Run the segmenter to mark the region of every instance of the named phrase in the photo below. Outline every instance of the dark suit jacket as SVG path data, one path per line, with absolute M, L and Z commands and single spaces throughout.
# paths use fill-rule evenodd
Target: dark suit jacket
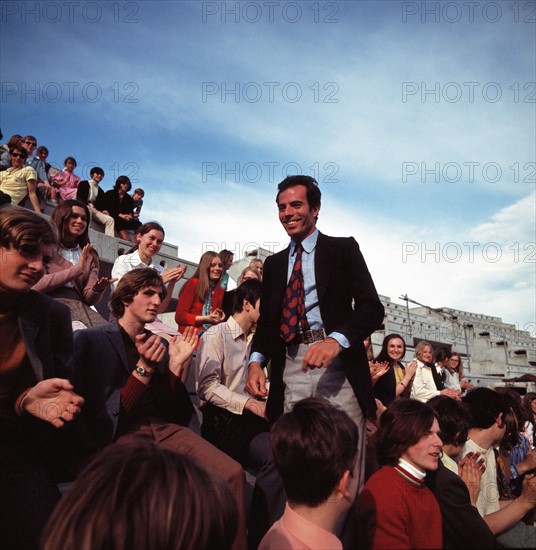
M 368 363 L 362 341 L 382 324 L 384 311 L 367 267 L 357 243 L 352 237 L 346 238 L 329 237 L 319 233 L 315 252 L 315 275 L 321 315 L 326 333 L 339 332 L 349 340 L 351 346 L 339 354 L 345 366 L 347 377 L 364 411 L 374 417 L 376 409 Z M 271 363 L 270 390 L 267 407 L 268 416 L 273 422 L 282 414 L 284 395 L 283 373 L 285 361 L 285 344 L 279 335 L 283 301 L 287 283 L 289 246 L 285 250 L 266 259 L 263 276 L 263 297 L 261 301 L 261 313 L 251 350 L 262 353 Z
M 73 357 L 73 365 L 77 390 L 86 400 L 81 417 L 92 441 L 88 441 L 88 446 L 104 447 L 113 441 L 117 434 L 120 411 L 120 392 L 131 373 L 123 340 L 117 322 L 113 321 L 108 324 L 94 327 L 84 330 L 76 331 L 74 336 L 75 350 Z M 168 355 L 157 365 L 151 380 L 151 386 L 158 411 L 158 418 L 164 421 L 187 425 L 193 409 L 188 395 L 182 383 L 178 381 L 174 392 L 171 388 L 167 375 Z
M 438 470 L 434 472 L 427 472 L 426 484 L 435 495 L 441 509 L 443 530 L 443 548 L 497 548 L 498 545 L 495 538 L 476 508 L 471 505 L 468 489 L 462 479 L 447 468 L 446 468 L 440 460 Z
M 83 180 L 78 184 L 76 199 L 87 205 L 89 194 L 89 188 L 90 188 L 88 180 Z M 106 210 L 105 198 L 105 194 L 103 190 L 99 187 L 96 201 L 94 203 L 96 210 L 101 211 Z
M 73 343 L 70 313 L 66 306 L 43 294 L 32 290 L 17 299 L 15 307 L 22 338 L 26 349 L 25 364 L 30 366 L 37 382 L 52 378 L 68 379 L 73 384 L 74 378 L 70 365 Z M 28 415 L 20 417 L 15 415 L 0 423 L 0 446 L 5 445 L 14 452 L 31 453 L 33 460 L 37 458 L 43 468 L 53 470 L 63 479 L 68 479 L 76 467 L 75 463 L 79 460 L 76 433 L 76 421 L 67 423 L 60 431 L 47 422 Z M 14 393 L 8 397 L 8 403 L 13 407 L 17 398 L 28 386 L 28 381 L 24 379 L 25 387 L 14 387 Z
M 72 380 L 72 372 L 69 367 L 69 363 L 73 347 L 71 321 L 69 309 L 64 305 L 38 292 L 31 290 L 29 292 L 21 295 L 16 302 L 16 308 L 20 330 L 27 352 L 27 358 L 38 381 L 56 377 Z

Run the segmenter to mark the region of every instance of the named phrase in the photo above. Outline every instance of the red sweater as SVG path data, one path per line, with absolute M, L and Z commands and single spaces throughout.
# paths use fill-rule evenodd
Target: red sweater
M 361 526 L 367 537 L 367 548 L 378 549 L 442 549 L 442 519 L 439 506 L 432 492 L 419 480 L 399 467 L 384 466 L 372 476 L 364 486 L 359 499 L 359 519 Z
M 203 326 L 195 321 L 196 317 L 202 315 L 203 306 L 204 302 L 198 299 L 195 293 L 198 282 L 198 278 L 191 278 L 185 284 L 179 295 L 175 316 L 175 321 L 177 322 L 179 332 L 183 333 L 186 327 L 191 326 L 196 326 L 201 330 Z M 218 285 L 213 289 L 212 300 L 212 304 L 211 309 L 221 308 L 223 303 L 224 289 Z

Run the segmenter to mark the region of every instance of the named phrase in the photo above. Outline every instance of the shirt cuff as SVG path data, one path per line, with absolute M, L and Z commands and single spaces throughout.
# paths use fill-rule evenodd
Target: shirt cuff
M 253 352 L 250 356 L 249 362 L 248 363 L 248 367 L 252 362 L 256 362 L 259 363 L 263 368 L 266 362 L 266 358 L 259 352 Z
M 227 408 L 230 412 L 242 415 L 244 412 L 246 402 L 252 397 L 239 395 L 234 393 L 232 401 Z
M 350 343 L 348 339 L 341 333 L 335 332 L 331 332 L 327 337 L 334 339 L 339 343 L 342 348 L 347 349 L 350 347 Z

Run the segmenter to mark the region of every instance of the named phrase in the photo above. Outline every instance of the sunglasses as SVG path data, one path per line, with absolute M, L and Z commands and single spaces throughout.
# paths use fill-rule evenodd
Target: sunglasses
M 36 142 L 28 141 L 24 141 L 24 143 L 25 143 L 32 146 L 36 146 L 37 144 Z
M 11 153 L 11 157 L 16 158 L 26 159 L 27 157 L 22 154 L 18 153 Z

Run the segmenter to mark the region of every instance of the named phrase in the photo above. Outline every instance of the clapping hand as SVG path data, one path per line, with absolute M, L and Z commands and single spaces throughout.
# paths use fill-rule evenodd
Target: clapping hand
M 115 278 L 101 277 L 94 283 L 92 290 L 95 292 L 100 293 L 104 291 L 107 287 L 117 281 L 119 279 Z
M 195 328 L 195 327 L 190 326 L 186 328 L 181 336 L 175 336 L 171 339 L 169 347 L 169 353 L 170 359 L 169 364 L 169 368 L 175 376 L 180 377 L 183 369 L 189 361 L 197 346 L 199 341 L 199 337 Z
M 164 271 L 162 275 L 163 280 L 164 284 L 172 283 L 174 284 L 180 280 L 183 276 L 186 271 L 187 266 L 181 267 L 179 263 L 175 268 L 170 268 Z
M 466 483 L 470 495 L 471 503 L 475 506 L 480 490 L 480 481 L 486 467 L 485 464 L 485 459 L 481 456 L 479 452 L 474 453 L 470 451 L 463 459 L 458 462 L 458 471 L 460 478 Z
M 73 420 L 77 414 L 79 414 L 84 403 L 84 399 L 72 391 L 74 388 L 68 380 L 59 378 L 52 378 L 41 381 L 31 388 L 23 399 L 21 405 L 21 411 L 32 415 L 53 425 L 57 428 L 63 427 L 65 423 Z

